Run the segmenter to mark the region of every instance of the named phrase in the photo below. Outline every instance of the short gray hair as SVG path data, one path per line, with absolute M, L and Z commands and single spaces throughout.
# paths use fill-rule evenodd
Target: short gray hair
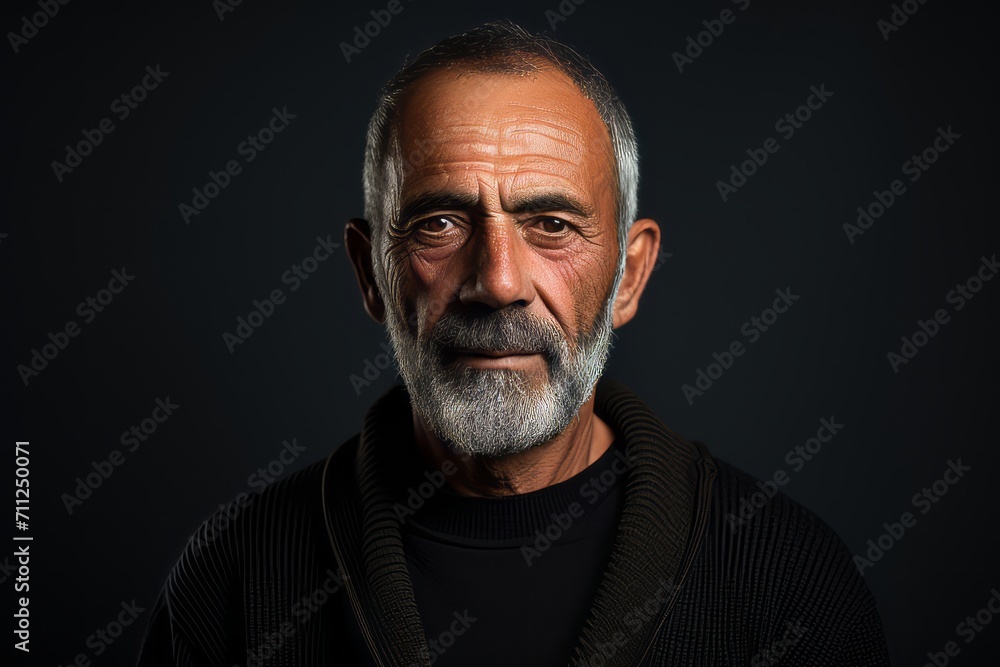
M 460 65 L 485 73 L 522 74 L 539 70 L 539 61 L 550 64 L 569 77 L 585 96 L 593 102 L 610 135 L 616 172 L 616 212 L 619 253 L 618 269 L 611 293 L 616 294 L 624 272 L 627 235 L 638 209 L 638 149 L 632 124 L 626 109 L 607 80 L 588 60 L 571 48 L 549 37 L 529 33 L 512 22 L 491 22 L 461 34 L 447 38 L 406 62 L 402 68 L 383 88 L 368 128 L 363 175 L 365 214 L 371 225 L 373 237 L 373 261 L 377 284 L 384 291 L 385 226 L 388 218 L 399 214 L 401 181 L 405 171 L 424 158 L 419 155 L 402 156 L 393 122 L 402 94 L 423 75 L 430 71 Z

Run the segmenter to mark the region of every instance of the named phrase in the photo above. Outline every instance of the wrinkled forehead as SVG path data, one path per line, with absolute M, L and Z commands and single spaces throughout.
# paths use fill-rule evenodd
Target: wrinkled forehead
M 614 190 L 614 156 L 608 130 L 594 104 L 566 74 L 550 66 L 531 72 L 483 72 L 461 67 L 430 71 L 413 84 L 402 97 L 394 118 L 396 137 L 403 165 L 402 192 L 494 178 L 498 185 L 567 188 L 579 195 L 588 193 L 596 205 L 602 191 Z

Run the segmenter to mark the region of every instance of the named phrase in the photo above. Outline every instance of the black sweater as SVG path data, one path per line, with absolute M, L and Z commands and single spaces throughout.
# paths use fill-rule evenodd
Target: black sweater
M 842 541 L 820 519 L 780 493 L 742 522 L 739 502 L 757 492 L 756 480 L 711 456 L 701 443 L 689 443 L 671 432 L 630 390 L 607 379 L 598 383 L 595 411 L 615 432 L 629 456 L 615 541 L 570 661 L 573 665 L 888 665 L 886 646 L 874 601 Z M 154 608 L 139 664 L 208 666 L 430 665 L 431 657 L 410 578 L 398 499 L 409 475 L 400 452 L 414 449 L 408 393 L 396 386 L 369 410 L 362 431 L 327 458 L 272 486 L 241 505 L 224 509 L 208 520 L 180 557 Z
M 627 451 L 618 442 L 592 464 L 570 478 L 533 492 L 499 498 L 482 498 L 459 495 L 445 486 L 431 494 L 431 485 L 422 486 L 427 498 L 403 524 L 404 553 L 422 623 L 436 667 L 505 667 L 528 664 L 565 665 L 571 656 L 608 561 L 624 497 L 624 484 L 619 482 L 627 470 Z M 420 489 L 425 478 L 416 464 L 410 488 Z M 410 497 L 399 500 L 407 508 L 418 503 Z

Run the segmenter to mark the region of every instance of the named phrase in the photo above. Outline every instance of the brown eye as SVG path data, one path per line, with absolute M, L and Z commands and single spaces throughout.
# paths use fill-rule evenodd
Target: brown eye
M 559 234 L 567 230 L 568 226 L 568 223 L 560 219 L 551 217 L 540 218 L 539 225 L 543 232 L 551 234 Z
M 450 230 L 454 226 L 454 222 L 448 218 L 444 217 L 433 217 L 422 221 L 419 225 L 423 230 L 434 234 L 446 232 Z

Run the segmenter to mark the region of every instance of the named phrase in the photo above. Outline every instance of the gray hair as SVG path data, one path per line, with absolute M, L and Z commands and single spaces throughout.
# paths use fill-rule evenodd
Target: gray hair
M 539 62 L 548 63 L 569 77 L 586 97 L 593 102 L 609 133 L 614 156 L 616 183 L 616 209 L 619 255 L 616 277 L 610 295 L 615 295 L 624 273 L 627 237 L 638 208 L 638 150 L 632 123 L 624 106 L 607 80 L 588 60 L 571 48 L 549 37 L 531 34 L 512 22 L 492 22 L 444 40 L 424 51 L 402 68 L 383 88 L 368 128 L 363 175 L 365 214 L 373 229 L 373 266 L 377 284 L 387 298 L 384 267 L 387 221 L 393 223 L 400 210 L 400 192 L 403 176 L 426 156 L 420 147 L 410 155 L 403 156 L 394 128 L 393 120 L 401 97 L 408 87 L 429 71 L 460 65 L 485 73 L 520 74 L 539 71 Z

